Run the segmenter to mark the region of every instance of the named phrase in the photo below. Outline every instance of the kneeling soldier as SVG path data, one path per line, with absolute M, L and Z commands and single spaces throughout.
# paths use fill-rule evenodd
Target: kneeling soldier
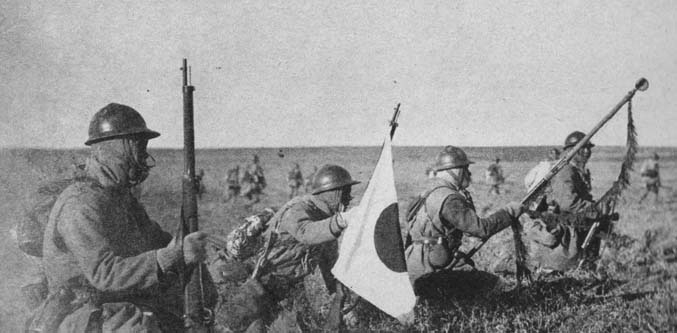
M 131 193 L 131 188 L 145 180 L 154 161 L 145 149 L 149 140 L 160 135 L 148 128 L 141 115 L 130 107 L 118 104 L 109 104 L 94 115 L 89 128 L 89 138 L 85 144 L 91 146 L 91 153 L 86 162 L 87 179 L 73 183 L 63 191 L 53 206 L 44 236 L 43 253 L 44 270 L 49 282 L 49 297 L 37 310 L 28 328 L 29 331 L 51 332 L 120 331 L 183 331 L 181 292 L 178 272 L 184 265 L 199 264 L 206 258 L 205 243 L 206 234 L 200 232 L 190 233 L 180 243 L 148 217 L 144 208 Z M 214 286 L 206 279 L 205 294 L 213 296 L 208 302 L 215 303 L 215 293 L 207 287 Z
M 472 180 L 468 166 L 475 162 L 469 161 L 464 151 L 454 146 L 447 146 L 438 155 L 433 168 L 437 173 L 429 181 L 428 188 L 408 210 L 409 229 L 405 253 L 408 271 L 416 294 L 423 296 L 437 289 L 436 274 L 455 269 L 464 258 L 462 253 L 458 252 L 464 234 L 486 239 L 507 227 L 524 211 L 521 203 L 513 202 L 486 218 L 480 218 L 476 213 L 472 198 L 466 189 Z

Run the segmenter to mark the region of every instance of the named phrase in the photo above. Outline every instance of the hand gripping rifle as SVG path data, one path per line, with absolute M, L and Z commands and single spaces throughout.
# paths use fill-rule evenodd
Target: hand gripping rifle
M 626 95 L 597 125 L 551 168 L 549 172 L 534 186 L 530 190 L 525 197 L 521 200 L 521 204 L 528 207 L 533 202 L 540 197 L 549 181 L 569 163 L 573 158 L 591 139 L 620 109 L 623 105 L 631 101 L 637 91 L 644 91 L 648 89 L 649 83 L 644 77 L 637 81 L 633 90 L 629 91 Z M 526 249 L 520 238 L 516 232 L 521 226 L 517 220 L 512 224 L 516 246 L 516 255 L 517 275 L 519 280 L 523 275 L 530 279 L 530 273 L 526 267 Z M 485 239 L 477 246 L 467 253 L 466 257 L 470 258 L 486 243 L 487 239 Z
M 182 195 L 181 222 L 178 232 L 179 245 L 183 248 L 183 237 L 189 233 L 198 231 L 198 214 L 195 169 L 194 125 L 193 118 L 194 113 L 193 102 L 193 93 L 195 89 L 189 82 L 189 70 L 186 59 L 183 59 L 183 113 L 184 135 L 184 172 L 182 180 Z M 184 313 L 183 318 L 186 331 L 191 332 L 210 332 L 214 317 L 213 312 L 205 303 L 205 283 L 212 283 L 210 278 L 203 278 L 203 274 L 210 274 L 203 271 L 203 264 L 184 268 L 180 275 L 181 280 L 184 285 Z

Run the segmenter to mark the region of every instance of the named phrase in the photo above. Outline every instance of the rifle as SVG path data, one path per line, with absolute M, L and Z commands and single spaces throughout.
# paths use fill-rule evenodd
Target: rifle
M 597 132 L 602 127 L 619 111 L 622 106 L 630 101 L 637 91 L 644 91 L 648 89 L 649 83 L 645 78 L 640 78 L 635 84 L 635 88 L 628 92 L 625 96 L 598 124 L 565 155 L 554 165 L 553 165 L 548 173 L 534 186 L 529 191 L 525 197 L 521 200 L 521 204 L 527 207 L 537 199 L 538 199 L 551 179 L 565 167 L 573 158 L 590 140 Z M 477 246 L 466 254 L 467 259 L 473 256 L 486 242 L 489 239 L 485 239 Z M 512 227 L 515 228 L 515 223 Z M 529 277 L 529 272 L 526 276 Z M 518 263 L 520 266 L 522 263 Z
M 193 102 L 193 93 L 195 89 L 189 82 L 189 70 L 186 59 L 183 59 L 182 71 L 183 75 L 183 114 L 184 136 L 184 171 L 182 181 L 182 195 L 181 218 L 178 234 L 179 245 L 183 248 L 183 238 L 186 234 L 198 231 L 198 215 L 195 166 L 194 126 L 193 117 L 194 113 Z M 203 265 L 199 264 L 192 267 L 186 267 L 180 273 L 180 278 L 184 286 L 184 312 L 183 319 L 186 330 L 190 332 L 204 332 L 209 331 L 212 325 L 214 316 L 213 311 L 205 306 L 205 289 L 203 277 Z

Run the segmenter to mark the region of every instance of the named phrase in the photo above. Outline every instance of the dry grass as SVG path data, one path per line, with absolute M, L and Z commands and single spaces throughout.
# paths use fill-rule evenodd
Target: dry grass
M 561 276 L 542 276 L 532 285 L 518 292 L 510 288 L 513 282 L 507 277 L 504 290 L 486 294 L 480 293 L 424 302 L 417 306 L 417 320 L 412 326 L 404 327 L 367 304 L 360 307 L 361 319 L 355 331 L 393 331 L 572 332 L 642 331 L 653 332 L 677 330 L 676 311 L 677 265 L 663 260 L 657 255 L 662 245 L 677 239 L 677 191 L 664 189 L 662 203 L 636 204 L 642 190 L 637 173 L 633 173 L 631 188 L 624 193 L 619 209 L 621 220 L 617 222 L 618 245 L 607 248 L 600 264 L 607 272 L 606 276 L 578 273 Z M 378 148 L 299 148 L 286 150 L 284 159 L 277 156 L 277 149 L 198 150 L 197 166 L 205 170 L 206 193 L 200 203 L 201 225 L 208 230 L 223 236 L 252 211 L 267 206 L 281 206 L 287 198 L 286 175 L 293 162 L 299 162 L 304 172 L 309 172 L 314 164 L 333 163 L 343 165 L 358 179 L 367 181 L 378 156 Z M 41 180 L 65 176 L 72 159 L 82 160 L 86 151 L 0 150 L 1 185 L 0 212 L 4 218 L 0 230 L 5 235 L 12 224 L 20 218 L 25 197 Z M 475 181 L 471 188 L 479 212 L 489 212 L 512 200 L 519 200 L 525 193 L 521 178 L 548 149 L 542 148 L 497 149 L 491 148 L 468 149 L 469 156 L 478 162 L 471 168 Z M 180 202 L 181 152 L 174 150 L 153 151 L 159 165 L 143 185 L 142 199 L 151 217 L 159 221 L 166 230 L 173 230 L 178 219 Z M 0 332 L 17 332 L 26 313 L 18 291 L 26 261 L 10 241 L 0 242 L 0 254 L 3 265 L 0 287 Z M 262 202 L 251 207 L 245 206 L 241 197 L 238 203 L 224 203 L 222 193 L 225 170 L 235 164 L 244 165 L 255 152 L 262 158 L 269 185 Z M 394 152 L 397 187 L 402 211 L 422 187 L 424 170 L 438 148 L 396 147 Z M 622 152 L 620 148 L 597 148 L 589 166 L 593 175 L 593 193 L 600 196 L 616 177 Z M 490 196 L 483 180 L 484 169 L 495 156 L 500 156 L 508 179 L 501 196 Z M 664 185 L 677 186 L 677 149 L 660 150 Z M 477 254 L 476 261 L 480 269 L 486 269 L 497 256 L 500 240 L 511 236 L 508 230 L 498 235 Z M 315 295 L 324 293 L 318 276 L 313 276 L 306 287 Z M 321 305 L 327 297 L 321 296 L 310 301 Z M 359 198 L 366 185 L 358 186 L 355 195 Z M 648 156 L 649 150 L 640 150 L 640 157 Z

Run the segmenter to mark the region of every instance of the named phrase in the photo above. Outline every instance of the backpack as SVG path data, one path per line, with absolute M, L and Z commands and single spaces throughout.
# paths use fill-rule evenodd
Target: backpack
M 440 188 L 447 187 L 443 185 L 441 186 L 437 186 L 421 194 L 412 202 L 408 208 L 406 217 L 407 221 L 407 234 L 404 246 L 406 250 L 406 248 L 413 243 L 410 233 L 412 227 L 415 220 L 417 214 L 424 205 L 427 199 L 431 193 Z
M 43 183 L 30 195 L 28 204 L 24 207 L 24 213 L 21 219 L 15 226 L 17 245 L 21 251 L 31 256 L 38 257 L 42 257 L 42 249 L 44 233 L 49 220 L 49 216 L 53 206 L 59 196 L 67 187 L 76 182 L 85 180 L 84 176 L 83 177 L 70 178 L 54 180 Z
M 263 234 L 268 227 L 268 223 L 275 213 L 273 209 L 269 208 L 265 208 L 263 212 L 246 217 L 243 223 L 229 233 L 226 238 L 226 247 L 224 250 L 226 256 L 239 261 L 243 261 L 257 254 L 263 246 L 265 241 Z

